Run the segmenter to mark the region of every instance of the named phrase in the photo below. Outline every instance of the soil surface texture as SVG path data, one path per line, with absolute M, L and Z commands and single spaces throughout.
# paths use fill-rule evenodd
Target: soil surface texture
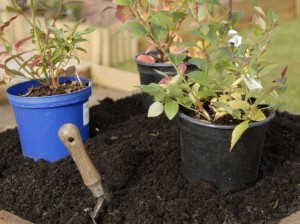
M 88 83 L 84 83 L 80 84 L 79 82 L 66 82 L 61 84 L 56 88 L 51 88 L 48 86 L 38 86 L 30 88 L 23 96 L 33 97 L 48 96 L 58 95 L 68 93 L 75 92 L 85 88 L 88 86 Z
M 234 193 L 222 191 L 207 183 L 189 183 L 182 177 L 180 167 L 180 148 L 178 120 L 168 121 L 164 116 L 148 119 L 146 113 L 142 111 L 141 96 L 136 95 L 117 101 L 106 99 L 90 109 L 90 126 L 92 138 L 86 143 L 86 149 L 92 160 L 102 176 L 104 188 L 107 193 L 104 207 L 98 219 L 98 223 L 134 223 L 153 224 L 167 223 L 244 224 L 278 223 L 279 220 L 300 209 L 300 116 L 292 115 L 285 112 L 277 112 L 276 117 L 271 124 L 267 135 L 257 183 L 245 190 Z M 92 223 L 89 213 L 93 208 L 97 201 L 84 185 L 74 162 L 70 157 L 54 163 L 48 164 L 43 161 L 35 162 L 22 156 L 16 128 L 0 133 L 0 208 L 8 211 L 37 224 L 88 224 Z

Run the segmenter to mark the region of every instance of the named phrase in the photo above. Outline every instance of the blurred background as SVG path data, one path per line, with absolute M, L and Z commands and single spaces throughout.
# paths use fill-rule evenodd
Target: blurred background
M 95 85 L 99 85 L 114 91 L 120 91 L 125 93 L 124 95 L 137 90 L 136 86 L 140 83 L 135 63 L 133 61 L 134 55 L 145 50 L 147 45 L 146 40 L 132 40 L 127 32 L 117 32 L 120 25 L 115 15 L 116 7 L 110 0 L 82 0 L 75 4 L 70 4 L 65 9 L 65 16 L 61 18 L 60 22 L 64 24 L 73 23 L 77 20 L 82 20 L 82 28 L 93 26 L 97 30 L 85 37 L 90 41 L 83 44 L 83 48 L 87 50 L 88 54 L 80 52 L 77 55 L 82 62 L 79 68 L 80 75 L 90 77 Z M 278 64 L 278 74 L 274 73 L 272 77 L 266 77 L 266 82 L 272 84 L 272 80 L 279 78 L 281 69 L 288 65 L 288 72 L 287 89 L 285 94 L 282 99 L 285 103 L 283 110 L 293 113 L 300 113 L 300 73 L 298 69 L 300 65 L 300 0 L 287 0 L 283 1 L 273 0 L 261 0 L 257 2 L 266 11 L 271 8 L 281 17 L 280 24 L 273 34 L 271 45 L 267 54 L 267 58 Z M 239 33 L 246 38 L 250 28 L 249 23 L 254 12 L 251 2 L 251 0 L 233 0 L 233 8 L 236 10 L 241 10 L 245 13 L 241 26 L 237 28 Z M 9 26 L 11 40 L 16 41 L 28 36 L 29 30 L 24 24 L 23 20 L 15 20 L 13 26 Z M 5 9 L 10 0 L 1 0 L 0 5 L 0 21 L 4 22 L 12 16 Z M 182 30 L 182 35 L 186 38 L 190 38 L 189 29 L 190 23 L 187 21 Z M 37 4 L 51 4 L 55 7 L 57 0 L 39 0 Z M 1 87 L 1 93 L 0 100 L 1 106 L 5 104 L 5 87 Z M 227 0 L 222 0 L 223 5 L 227 3 Z

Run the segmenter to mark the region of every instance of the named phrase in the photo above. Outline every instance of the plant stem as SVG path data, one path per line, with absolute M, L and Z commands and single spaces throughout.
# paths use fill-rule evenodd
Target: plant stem
M 32 0 L 30 0 L 31 7 L 32 21 L 33 34 L 35 38 L 35 40 L 37 43 L 39 50 L 39 52 L 43 52 L 42 51 L 40 36 L 38 34 L 37 29 L 36 18 L 34 8 L 34 1 Z M 49 79 L 47 78 L 49 78 L 45 71 L 44 70 L 44 67 L 43 70 L 42 75 L 43 73 L 44 71 L 45 75 L 47 80 L 47 83 L 49 83 Z
M 232 0 L 229 0 L 229 6 L 228 17 L 228 21 L 231 21 L 232 19 L 233 5 Z

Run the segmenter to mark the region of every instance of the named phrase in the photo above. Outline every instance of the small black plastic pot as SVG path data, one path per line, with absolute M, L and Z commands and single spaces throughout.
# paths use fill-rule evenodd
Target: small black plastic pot
M 173 66 L 169 63 L 147 63 L 139 61 L 136 58 L 141 54 L 139 54 L 135 56 L 135 62 L 137 66 L 139 73 L 140 78 L 140 82 L 142 85 L 146 85 L 152 83 L 159 83 L 160 79 L 165 78 L 154 70 L 158 70 L 165 73 L 169 76 L 173 76 L 176 75 L 176 71 Z M 150 105 L 154 102 L 152 96 L 146 93 L 142 93 L 142 102 L 143 108 L 146 112 L 147 111 Z M 186 73 L 188 73 L 199 69 L 198 67 L 192 64 L 186 63 L 187 67 Z
M 179 114 L 181 149 L 181 162 L 183 175 L 189 182 L 199 182 L 203 181 L 211 183 L 223 190 L 236 191 L 244 189 L 255 182 L 258 176 L 258 171 L 261 159 L 265 137 L 269 124 L 276 114 L 271 110 L 269 116 L 264 120 L 259 122 L 251 123 L 249 129 L 243 134 L 230 153 L 231 135 L 235 125 L 220 125 L 202 122 L 194 119 L 183 113 Z

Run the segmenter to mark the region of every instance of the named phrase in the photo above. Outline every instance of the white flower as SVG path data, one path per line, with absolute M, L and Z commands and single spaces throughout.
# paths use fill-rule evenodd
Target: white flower
M 235 48 L 236 47 L 237 47 L 241 45 L 242 41 L 242 36 L 239 36 L 237 31 L 233 30 L 229 30 L 228 32 L 228 36 L 229 38 L 227 42 L 229 45 L 233 44 Z
M 263 89 L 262 85 L 261 85 L 260 81 L 254 78 L 250 78 L 250 76 L 251 75 L 247 74 L 247 79 L 245 76 L 243 79 L 246 85 L 249 90 L 259 89 Z

